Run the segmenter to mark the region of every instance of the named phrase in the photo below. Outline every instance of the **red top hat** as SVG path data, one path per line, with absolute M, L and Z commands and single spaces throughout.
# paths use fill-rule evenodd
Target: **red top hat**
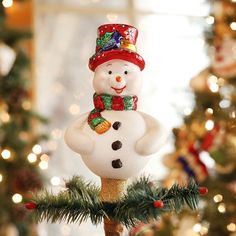
M 134 27 L 129 25 L 121 24 L 107 24 L 101 25 L 98 29 L 98 37 L 96 41 L 96 52 L 89 60 L 89 67 L 93 72 L 97 66 L 110 60 L 115 59 L 120 59 L 125 60 L 134 64 L 140 67 L 140 70 L 143 70 L 145 66 L 145 62 L 143 58 L 136 52 L 136 46 L 135 46 L 138 34 L 138 30 Z

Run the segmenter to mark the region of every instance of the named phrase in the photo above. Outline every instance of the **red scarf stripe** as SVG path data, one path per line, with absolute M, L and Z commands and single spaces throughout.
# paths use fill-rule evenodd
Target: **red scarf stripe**
M 88 117 L 88 122 L 89 122 L 94 119 L 101 116 L 100 112 L 96 112 L 94 113 L 90 113 L 90 115 Z
M 95 96 L 94 99 L 94 104 L 95 108 L 101 110 L 101 111 L 105 110 L 105 105 L 101 97 L 102 96 Z
M 134 110 L 138 109 L 137 108 L 137 105 L 138 97 L 136 96 L 133 97 L 133 102 Z
M 118 96 L 113 96 L 112 99 L 112 110 L 116 110 L 116 111 L 118 110 L 123 111 L 124 109 L 124 99 L 122 97 Z

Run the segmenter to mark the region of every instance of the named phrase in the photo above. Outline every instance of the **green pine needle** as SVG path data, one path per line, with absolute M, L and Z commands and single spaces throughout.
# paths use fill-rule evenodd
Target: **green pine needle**
M 127 188 L 127 192 L 121 200 L 113 203 L 105 202 L 101 202 L 99 198 L 99 188 L 93 184 L 85 181 L 80 177 L 74 176 L 71 180 L 66 183 L 67 190 L 60 192 L 57 196 L 45 190 L 35 195 L 32 200 L 37 206 L 34 212 L 34 214 L 36 221 L 40 221 L 45 220 L 49 222 L 57 222 L 65 221 L 69 223 L 75 222 L 80 224 L 90 218 L 93 224 L 97 224 L 101 223 L 104 217 L 109 217 L 116 221 L 121 223 L 128 227 L 134 226 L 137 222 L 147 222 L 158 219 L 162 213 L 175 211 L 178 212 L 186 206 L 193 210 L 196 210 L 199 199 L 198 186 L 192 180 L 185 188 L 178 185 L 173 185 L 170 189 L 157 187 L 155 184 L 151 184 L 148 178 L 144 177 L 134 183 Z M 154 208 L 153 203 L 157 200 L 162 200 L 164 204 L 164 208 Z

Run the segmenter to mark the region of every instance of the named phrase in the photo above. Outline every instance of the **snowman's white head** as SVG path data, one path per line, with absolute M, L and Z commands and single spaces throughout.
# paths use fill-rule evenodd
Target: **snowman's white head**
M 93 82 L 93 87 L 97 94 L 107 94 L 119 96 L 126 95 L 135 95 L 137 96 L 140 92 L 142 86 L 141 73 L 140 68 L 136 65 L 127 61 L 118 59 L 114 59 L 106 62 L 98 66 L 95 71 Z

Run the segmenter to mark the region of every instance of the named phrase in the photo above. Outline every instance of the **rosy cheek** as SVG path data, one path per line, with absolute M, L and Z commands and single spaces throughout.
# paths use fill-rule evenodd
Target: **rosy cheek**
M 126 84 L 133 86 L 131 85 L 133 84 L 137 81 L 136 80 L 135 76 L 131 76 L 133 77 L 129 77 L 124 80 L 126 80 Z
M 93 82 L 95 91 L 99 92 L 99 93 L 103 92 L 107 92 L 107 90 L 109 87 L 109 81 L 107 77 L 108 76 L 105 76 L 101 74 L 102 75 L 97 75 Z
M 132 79 L 129 79 L 126 84 L 127 86 L 127 90 L 133 93 L 138 93 L 141 88 L 142 84 L 142 82 L 140 78 L 139 79 L 139 75 L 136 76 L 138 77 L 132 77 Z

